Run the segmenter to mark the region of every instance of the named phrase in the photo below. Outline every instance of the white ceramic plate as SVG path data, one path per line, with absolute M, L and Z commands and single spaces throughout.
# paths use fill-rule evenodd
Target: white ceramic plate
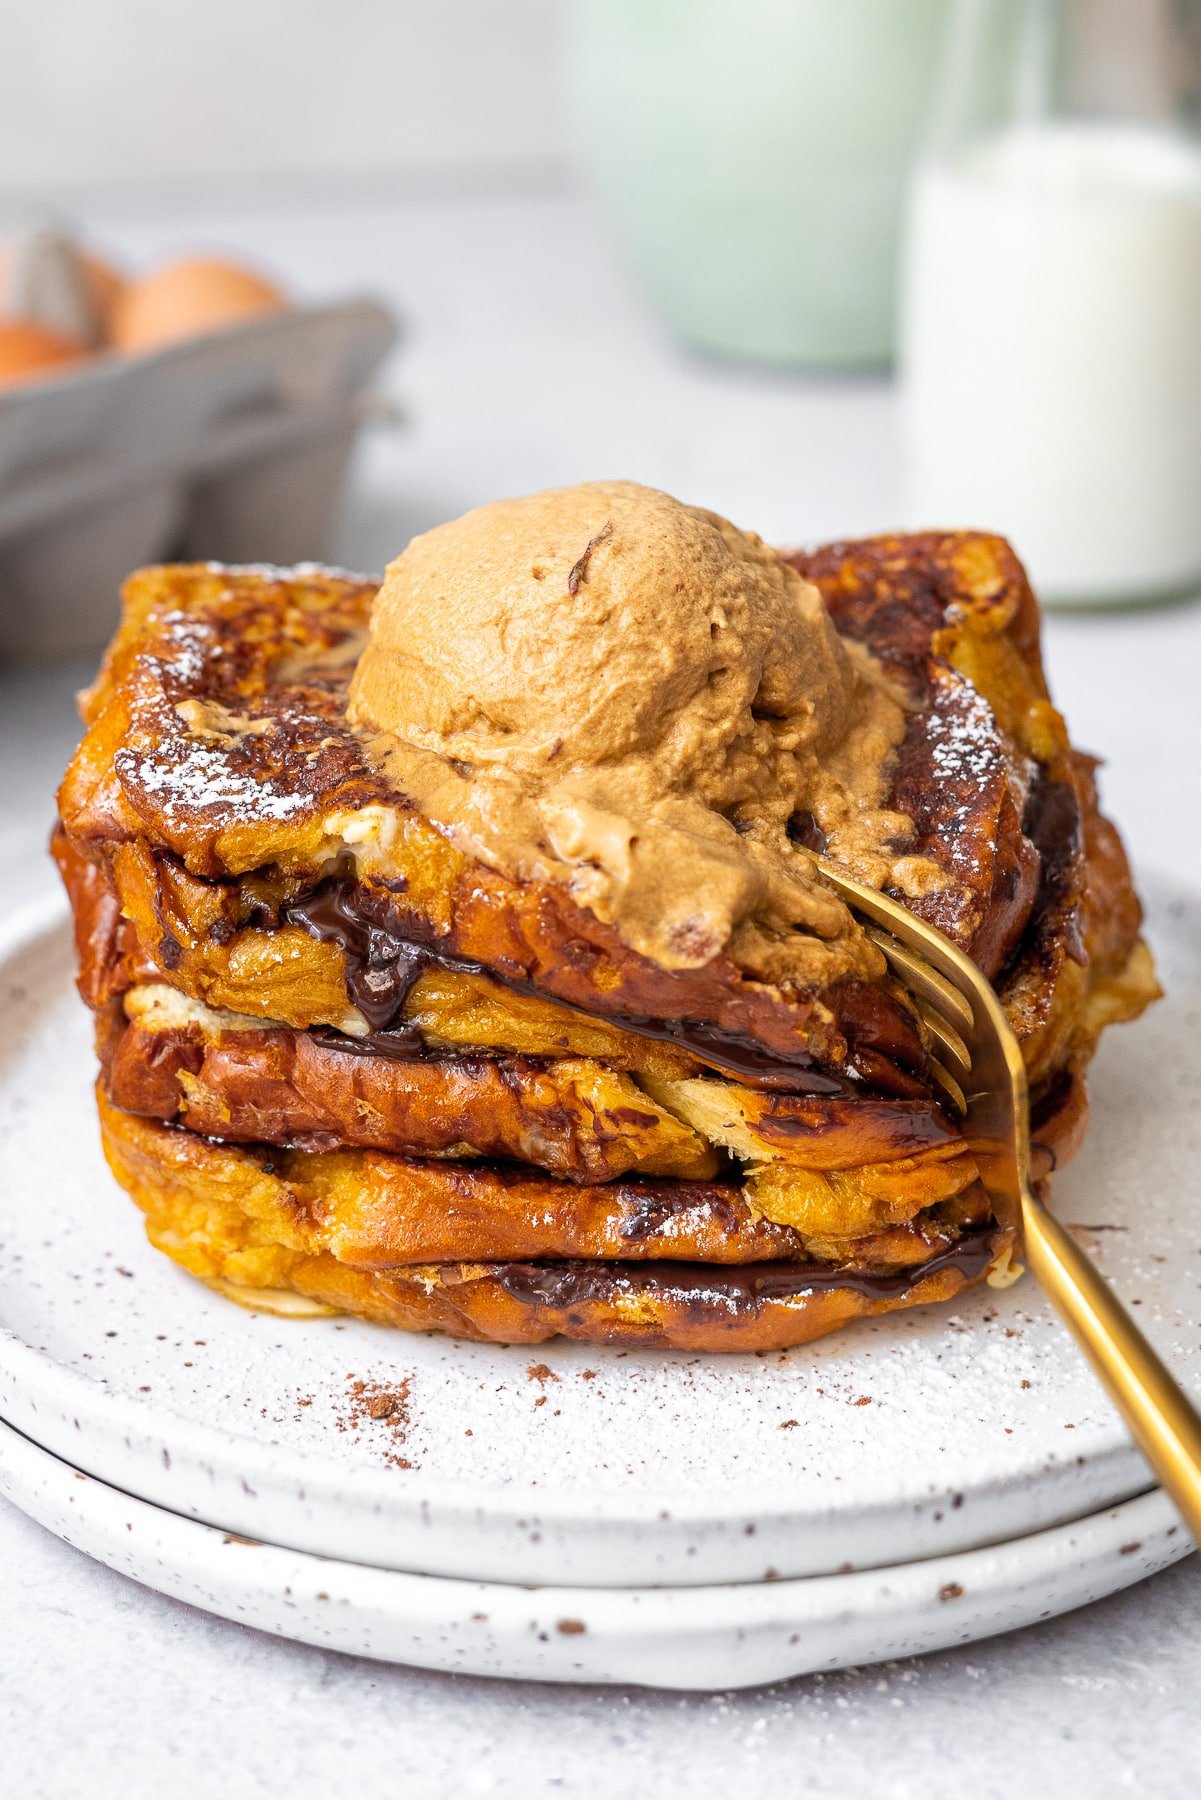
M 463 1578 L 602 1586 L 735 1582 L 877 1567 L 1011 1539 L 1115 1505 L 1147 1488 L 1150 1477 L 1115 1415 L 1031 1282 L 867 1324 L 786 1355 L 710 1357 L 553 1344 L 532 1351 L 401 1334 L 352 1320 L 290 1322 L 242 1311 L 195 1283 L 146 1246 L 138 1213 L 109 1178 L 97 1150 L 88 1019 L 72 991 L 68 932 L 42 915 L 0 942 L 0 995 L 6 1027 L 0 1074 L 0 1415 L 48 1449 L 115 1486 L 237 1533 L 374 1565 Z M 1097 1062 L 1090 1142 L 1056 1189 L 1060 1214 L 1082 1226 L 1103 1267 L 1179 1374 L 1198 1387 L 1201 1256 L 1196 1035 L 1201 959 L 1185 896 L 1154 890 L 1151 924 L 1171 998 L 1139 1023 L 1111 1033 Z M 408 1391 L 405 1409 L 376 1423 L 351 1403 L 355 1380 Z
M 459 1673 L 546 1681 L 622 1683 L 700 1690 L 746 1687 L 818 1670 L 912 1655 L 996 1634 L 1044 1619 L 1129 1585 L 1188 1554 L 1192 1542 L 1159 1489 L 1101 1514 L 989 1549 L 874 1571 L 741 1586 L 665 1588 L 518 1587 L 384 1571 L 246 1540 L 175 1515 L 97 1482 L 0 1424 L 0 1492 L 65 1541 L 127 1576 L 204 1610 L 283 1637 L 372 1658 Z

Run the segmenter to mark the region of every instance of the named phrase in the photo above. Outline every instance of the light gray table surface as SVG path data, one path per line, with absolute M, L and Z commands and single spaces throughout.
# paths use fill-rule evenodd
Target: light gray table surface
M 1045 1796 L 1072 1782 L 1094 1797 L 1137 1790 L 1171 1800 L 1201 1791 L 1201 1565 L 1197 1558 L 1090 1609 L 1008 1637 L 913 1661 L 804 1679 L 760 1692 L 706 1697 L 497 1683 L 388 1668 L 278 1641 L 198 1613 L 110 1574 L 0 1503 L 0 1793 L 16 1797 L 214 1795 L 397 1791 L 405 1795 L 791 1793 L 853 1797 Z M 404 410 L 404 424 L 374 431 L 358 457 L 333 556 L 352 567 L 380 567 L 414 532 L 494 495 L 595 476 L 632 475 L 718 509 L 776 541 L 815 539 L 905 524 L 894 395 L 884 382 L 777 378 L 688 361 L 674 351 L 625 279 L 593 211 L 570 195 L 546 194 L 389 199 L 368 195 L 319 210 L 265 203 L 172 214 L 149 207 L 94 221 L 102 239 L 136 260 L 199 244 L 253 249 L 307 294 L 366 288 L 394 301 L 411 328 L 385 382 Z M 1104 794 L 1140 867 L 1174 868 L 1186 884 L 1201 886 L 1196 785 L 1201 606 L 1143 613 L 1050 618 L 1046 634 L 1051 683 L 1079 744 L 1105 750 Z M 43 851 L 55 782 L 77 735 L 70 698 L 91 667 L 84 657 L 67 667 L 0 670 L 0 864 L 8 873 L 7 907 L 50 884 Z

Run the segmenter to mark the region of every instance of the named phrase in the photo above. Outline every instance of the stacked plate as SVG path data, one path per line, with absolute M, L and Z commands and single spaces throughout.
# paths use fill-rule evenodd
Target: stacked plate
M 72 951 L 63 915 L 43 909 L 11 926 L 0 949 L 0 993 L 8 1028 L 0 1068 L 0 1327 L 0 1491 L 70 1543 L 167 1594 L 283 1636 L 422 1667 L 543 1679 L 727 1688 L 944 1646 L 1032 1622 L 1132 1583 L 1193 1547 L 1087 1370 L 1030 1282 L 967 1296 L 958 1308 L 899 1314 L 800 1350 L 754 1357 L 621 1352 L 555 1342 L 534 1351 L 401 1335 L 350 1319 L 293 1320 L 243 1311 L 190 1280 L 145 1245 L 139 1217 L 108 1177 L 96 1146 L 87 1020 L 71 989 Z M 1059 1179 L 1057 1201 L 1181 1377 L 1200 1389 L 1201 1239 L 1187 1218 L 1199 1187 L 1194 1143 L 1198 1074 L 1188 1048 L 1201 996 L 1201 957 L 1184 895 L 1158 890 L 1150 925 L 1171 999 L 1106 1042 L 1095 1065 L 1093 1130 L 1081 1159 Z

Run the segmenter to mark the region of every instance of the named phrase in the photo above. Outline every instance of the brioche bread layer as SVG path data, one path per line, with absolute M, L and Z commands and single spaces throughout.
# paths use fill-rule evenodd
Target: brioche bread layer
M 396 1020 L 432 1053 L 416 1083 L 444 1081 L 440 1057 L 484 1054 L 491 1084 L 503 1059 L 545 1058 L 552 1088 L 572 1058 L 592 1063 L 587 1079 L 631 1077 L 646 1121 L 602 1144 L 581 1118 L 545 1135 L 555 1178 L 401 1157 L 378 1150 L 282 1151 L 284 1159 L 311 1158 L 304 1183 L 286 1179 L 268 1227 L 248 1202 L 246 1171 L 277 1162 L 270 1148 L 235 1150 L 101 1103 L 109 1161 L 147 1213 L 152 1239 L 209 1281 L 295 1293 L 401 1324 L 533 1342 L 552 1334 L 743 1349 L 806 1340 L 858 1314 L 945 1297 L 981 1275 L 1003 1244 L 986 1240 L 986 1205 L 953 1138 L 945 1156 L 899 1154 L 915 1115 L 933 1117 L 921 1035 L 907 1000 L 889 983 L 844 983 L 819 995 L 766 988 L 720 957 L 700 971 L 659 971 L 555 889 L 516 886 L 463 856 L 382 782 L 344 722 L 344 693 L 373 589 L 329 574 L 201 569 L 146 571 L 127 588 L 127 615 L 89 704 L 90 729 L 64 784 L 58 856 L 73 895 L 84 997 L 100 1008 L 148 980 L 264 1020 L 366 1034 L 362 979 L 345 950 L 287 915 L 338 858 L 399 938 L 458 960 L 423 969 Z M 1082 1072 L 1103 1024 L 1135 1015 L 1156 992 L 1121 844 L 1097 809 L 1091 762 L 1073 752 L 1041 680 L 1035 604 L 1012 553 L 996 538 L 936 535 L 836 546 L 794 560 L 819 585 L 841 630 L 863 640 L 909 690 L 914 711 L 894 774 L 892 803 L 915 821 L 915 848 L 945 869 L 946 887 L 915 907 L 966 947 L 997 984 L 1030 1064 L 1043 1169 L 1072 1151 L 1086 1116 Z M 819 1101 L 711 1079 L 706 1042 L 666 1041 L 642 1028 L 701 1021 L 831 1086 L 821 1105 L 846 1105 L 844 1166 L 807 1169 L 787 1143 L 792 1109 Z M 147 1097 L 145 1020 L 133 1019 L 125 1058 L 113 1044 L 118 1099 L 235 1136 L 263 1128 L 259 1066 L 251 1068 L 240 1117 L 228 1075 L 187 1088 L 195 1045 Z M 438 1154 L 527 1154 L 533 1143 L 523 1106 L 500 1108 L 480 1094 L 473 1132 L 405 1146 Z M 386 1270 L 341 1259 L 345 1191 L 375 1194 L 377 1242 L 392 1242 Z M 294 1142 L 298 1123 L 322 1130 L 317 1090 L 285 1075 L 266 1129 Z M 732 1258 L 800 1273 L 791 1293 L 759 1280 L 707 1287 L 703 1263 Z M 344 1100 L 356 1086 L 399 1095 L 405 1080 L 372 1068 L 373 1056 L 325 1107 L 331 1137 L 346 1142 Z M 319 1048 L 272 1025 L 273 1052 L 292 1071 Z M 749 1180 L 705 1180 L 714 1147 L 749 1161 Z M 801 1133 L 810 1159 L 840 1136 L 811 1117 Z M 853 1286 L 855 1268 L 892 1271 L 888 1291 Z M 652 1213 L 659 1221 L 635 1256 L 623 1232 Z M 280 1233 L 307 1206 L 312 1230 L 301 1246 Z M 514 1257 L 573 1259 L 520 1273 Z M 812 820 L 796 820 L 797 840 L 820 850 Z M 932 1177 L 958 1164 L 960 1175 L 941 1193 Z M 890 1122 L 851 1119 L 876 1105 Z M 805 1288 L 804 1258 L 823 1269 Z
M 499 1158 L 523 1162 L 571 1181 L 606 1181 L 630 1172 L 704 1180 L 716 1174 L 719 1156 L 703 1135 L 651 1099 L 626 1073 L 585 1058 L 565 1056 L 550 1060 L 465 1053 L 401 1058 L 357 1052 L 354 1039 L 329 1039 L 209 1009 L 160 984 L 133 989 L 98 1016 L 98 1047 L 113 1099 L 125 1110 L 181 1123 L 203 1135 L 227 1140 L 332 1149 L 340 1144 L 454 1158 Z
M 754 1217 L 735 1189 L 688 1183 L 611 1183 L 593 1189 L 522 1175 L 343 1150 L 327 1154 L 239 1150 L 117 1110 L 99 1088 L 98 1101 L 105 1154 L 113 1173 L 143 1211 L 152 1243 L 193 1274 L 254 1305 L 291 1294 L 407 1329 L 435 1329 L 506 1342 L 539 1342 L 558 1334 L 600 1342 L 711 1350 L 755 1350 L 806 1342 L 856 1317 L 950 1297 L 983 1277 L 1009 1241 L 988 1219 L 988 1201 L 978 1189 L 958 1197 L 941 1217 L 837 1247 L 839 1263 L 819 1260 L 821 1247 Z M 482 1240 L 493 1247 L 485 1258 L 473 1248 Z
M 463 857 L 383 786 L 343 721 L 344 691 L 370 603 L 371 586 L 326 576 L 199 568 L 146 571 L 127 586 L 126 617 L 89 704 L 90 729 L 62 787 L 62 815 L 77 854 L 108 865 L 135 930 L 138 957 L 199 999 L 303 1026 L 318 1022 L 361 1031 L 341 949 L 294 926 L 262 931 L 252 921 L 321 872 L 350 839 L 362 879 L 406 883 L 403 894 L 386 893 L 398 930 L 619 1025 L 625 1018 L 698 1019 L 745 1034 L 787 1061 L 801 1055 L 899 1093 L 924 1093 L 923 1053 L 912 1015 L 896 991 L 855 982 L 818 997 L 762 987 L 719 958 L 702 971 L 667 973 L 645 963 L 554 888 L 515 887 Z M 1117 837 L 1097 813 L 1089 762 L 1073 753 L 1041 678 L 1035 605 L 1019 565 L 1000 539 L 946 534 L 843 545 L 793 559 L 820 588 L 841 630 L 862 639 L 909 688 L 915 708 L 896 771 L 894 801 L 915 820 L 920 851 L 945 867 L 947 888 L 916 905 L 997 978 L 1039 1087 L 1073 1055 L 1090 978 L 1119 977 L 1137 943 L 1138 909 Z
M 124 1110 L 175 1122 L 214 1140 L 314 1150 L 361 1148 L 456 1160 L 512 1159 L 570 1180 L 608 1181 L 633 1169 L 695 1181 L 711 1178 L 724 1162 L 727 1188 L 741 1194 L 753 1213 L 816 1238 L 848 1238 L 898 1226 L 956 1197 L 979 1178 L 971 1147 L 949 1129 L 932 1104 L 824 1102 L 758 1094 L 718 1080 L 660 1084 L 658 1102 L 623 1075 L 568 1057 L 537 1068 L 522 1059 L 451 1056 L 403 1061 L 355 1052 L 305 1034 L 210 1012 L 158 987 L 131 990 L 125 1021 L 111 1010 L 100 1018 L 99 1047 L 109 1095 Z M 746 1161 L 741 1173 L 729 1166 L 728 1152 Z

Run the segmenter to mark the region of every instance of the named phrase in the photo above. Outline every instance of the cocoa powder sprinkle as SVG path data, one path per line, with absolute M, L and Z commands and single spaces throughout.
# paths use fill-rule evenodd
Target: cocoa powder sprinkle
M 389 1466 L 407 1470 L 415 1466 L 411 1458 L 404 1454 L 411 1418 L 409 1401 L 411 1383 L 406 1377 L 392 1385 L 348 1374 L 346 1409 L 334 1420 L 339 1431 L 355 1433 L 357 1437 L 374 1435 L 372 1427 L 383 1427 L 389 1442 L 383 1459 Z

